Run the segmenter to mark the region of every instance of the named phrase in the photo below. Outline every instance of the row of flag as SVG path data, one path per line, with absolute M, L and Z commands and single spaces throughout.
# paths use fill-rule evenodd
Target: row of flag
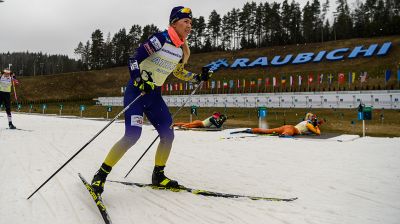
M 312 73 L 307 76 L 303 75 L 294 75 L 277 77 L 273 77 L 259 78 L 255 80 L 238 79 L 236 80 L 212 80 L 205 82 L 201 89 L 223 89 L 255 87 L 259 88 L 262 87 L 270 87 L 285 86 L 287 85 L 291 87 L 294 86 L 301 86 L 307 84 L 308 86 L 318 84 L 316 85 L 321 85 L 325 82 L 330 85 L 337 83 L 338 85 L 349 84 L 354 84 L 358 80 L 360 84 L 367 82 L 368 74 L 367 72 L 360 72 L 357 77 L 357 72 L 350 72 L 346 75 L 345 73 L 339 73 L 335 75 L 331 74 L 318 74 L 314 76 Z M 162 86 L 163 91 L 173 91 L 192 90 L 194 87 L 192 83 L 187 82 L 185 83 L 167 83 Z M 390 70 L 385 70 L 385 83 L 390 80 L 392 74 Z M 400 68 L 397 72 L 398 80 L 400 80 Z

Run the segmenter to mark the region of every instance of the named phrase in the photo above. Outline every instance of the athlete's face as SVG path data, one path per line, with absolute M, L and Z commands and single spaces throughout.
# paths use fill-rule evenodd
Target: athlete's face
M 185 19 L 181 19 L 173 23 L 172 26 L 175 30 L 180 38 L 183 40 L 187 39 L 187 38 L 191 31 L 192 27 L 192 20 L 188 18 L 183 18 Z

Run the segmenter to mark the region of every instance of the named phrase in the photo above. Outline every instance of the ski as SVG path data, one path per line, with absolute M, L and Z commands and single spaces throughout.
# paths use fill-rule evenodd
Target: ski
M 229 136 L 219 138 L 221 139 L 235 139 L 248 138 L 255 137 L 259 137 L 259 135 L 243 135 L 239 136 L 235 135 L 237 136 Z
M 158 190 L 169 190 L 173 192 L 178 192 L 185 191 L 191 193 L 195 195 L 200 195 L 210 197 L 234 198 L 247 198 L 253 200 L 277 201 L 281 201 L 288 202 L 298 199 L 297 197 L 293 198 L 287 198 L 265 197 L 253 196 L 236 194 L 224 193 L 218 192 L 191 188 L 180 185 L 179 188 L 169 188 L 157 186 L 150 184 L 138 183 L 134 182 L 116 181 L 110 180 L 110 182 L 118 183 L 131 186 L 141 187 L 146 187 Z
M 98 195 L 96 194 L 91 186 L 86 180 L 79 172 L 78 174 L 79 176 L 85 186 L 86 187 L 100 212 L 103 219 L 106 224 L 110 224 L 112 223 L 105 206 L 102 199 L 101 195 Z
M 18 128 L 10 129 L 12 128 L 6 128 L 6 130 L 15 130 L 24 131 L 31 132 L 34 130 L 30 130 Z
M 191 128 L 179 127 L 176 129 L 174 130 L 181 131 L 221 131 L 224 129 L 220 128 Z

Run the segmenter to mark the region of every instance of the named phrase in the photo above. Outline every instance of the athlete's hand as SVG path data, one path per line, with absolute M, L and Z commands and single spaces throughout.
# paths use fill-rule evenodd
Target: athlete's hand
M 148 81 L 150 80 L 144 81 L 143 79 L 139 82 L 139 86 L 138 84 L 140 90 L 146 93 L 150 93 L 153 89 L 154 91 L 155 86 L 154 82 Z
M 204 81 L 208 81 L 212 75 L 213 73 L 213 71 L 206 67 L 203 67 L 202 69 L 202 73 L 195 76 L 196 81 L 199 82 Z

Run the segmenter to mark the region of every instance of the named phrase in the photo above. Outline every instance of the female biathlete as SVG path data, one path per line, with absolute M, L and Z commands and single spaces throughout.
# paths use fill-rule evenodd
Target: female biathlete
M 3 74 L 0 77 L 0 106 L 2 103 L 5 107 L 8 119 L 8 124 L 10 129 L 16 129 L 16 128 L 12 122 L 11 108 L 10 104 L 11 92 L 11 88 L 13 84 L 13 78 L 11 75 L 11 71 L 7 69 L 5 69 Z
M 319 120 L 318 119 L 316 115 L 308 113 L 306 116 L 306 120 L 303 121 L 294 126 L 292 125 L 285 125 L 277 128 L 269 129 L 255 128 L 247 129 L 243 131 L 239 131 L 242 132 L 246 133 L 259 134 L 276 134 L 282 136 L 308 135 L 311 134 L 320 135 L 321 133 L 319 126 L 323 124 L 324 120 L 323 119 Z
M 186 40 L 191 31 L 192 25 L 192 14 L 191 9 L 181 6 L 173 8 L 170 15 L 169 22 L 170 26 L 167 30 L 153 35 L 139 46 L 129 60 L 129 66 L 130 77 L 124 97 L 124 105 L 126 106 L 141 94 L 143 95 L 125 112 L 125 134 L 110 150 L 100 168 L 94 176 L 92 182 L 92 187 L 97 194 L 101 194 L 104 189 L 104 183 L 113 166 L 120 160 L 127 150 L 137 142 L 141 134 L 144 114 L 156 129 L 160 137 L 160 141 L 155 156 L 155 164 L 152 175 L 152 184 L 165 187 L 178 187 L 178 182 L 165 176 L 164 169 L 168 159 L 174 138 L 174 132 L 172 126 L 172 118 L 167 106 L 161 95 L 161 87 L 168 76 L 172 73 L 178 78 L 182 80 L 197 83 L 208 80 L 212 72 L 207 68 L 203 68 L 201 74 L 196 74 L 185 70 L 184 65 L 188 60 L 190 52 Z

